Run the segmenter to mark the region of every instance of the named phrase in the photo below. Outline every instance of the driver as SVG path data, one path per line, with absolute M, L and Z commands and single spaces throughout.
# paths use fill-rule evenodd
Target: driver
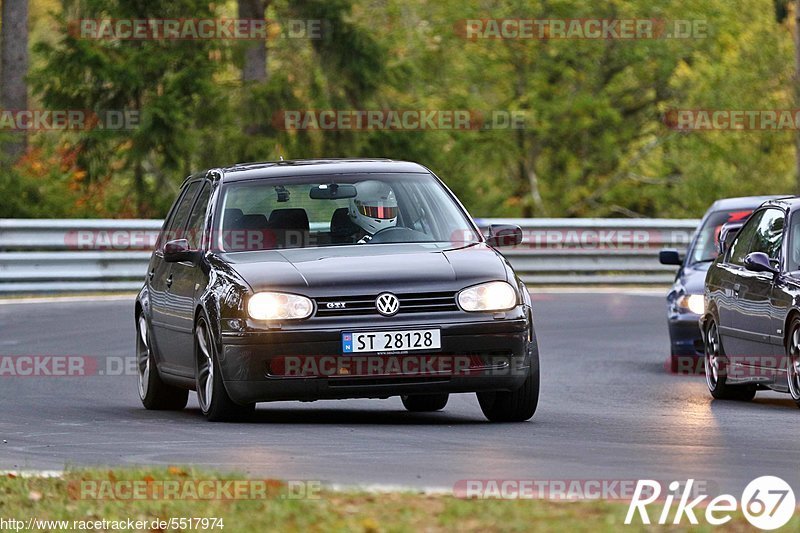
M 349 201 L 349 215 L 351 219 L 362 231 L 355 237 L 359 238 L 358 243 L 368 243 L 376 233 L 386 228 L 395 227 L 397 223 L 398 206 L 394 192 L 390 187 L 381 181 L 373 180 L 367 180 L 356 184 L 357 195 Z

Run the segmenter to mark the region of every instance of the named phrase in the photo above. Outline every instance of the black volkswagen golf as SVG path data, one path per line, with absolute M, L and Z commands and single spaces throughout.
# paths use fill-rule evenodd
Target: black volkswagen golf
M 708 388 L 714 398 L 748 400 L 753 398 L 757 390 L 773 390 L 788 393 L 800 407 L 800 198 L 767 201 L 755 211 L 737 234 L 723 245 L 724 249 L 710 267 L 705 282 L 705 311 L 700 321 L 705 343 L 705 371 Z
M 147 409 L 184 409 L 190 389 L 197 391 L 200 408 L 209 420 L 235 420 L 251 412 L 258 401 L 400 397 L 409 411 L 436 411 L 445 407 L 450 393 L 476 392 L 482 411 L 490 421 L 525 421 L 534 415 L 539 395 L 539 359 L 529 292 L 496 247 L 521 243 L 522 233 L 518 226 L 492 226 L 485 238 L 453 194 L 431 171 L 419 164 L 388 160 L 301 160 L 244 164 L 208 170 L 188 177 L 165 221 L 135 307 L 140 398 Z

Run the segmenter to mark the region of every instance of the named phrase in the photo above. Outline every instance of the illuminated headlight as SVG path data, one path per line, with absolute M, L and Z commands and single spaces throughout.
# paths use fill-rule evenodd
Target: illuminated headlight
M 313 311 L 313 304 L 311 300 L 303 296 L 291 294 L 272 292 L 259 292 L 250 297 L 248 301 L 248 313 L 253 319 L 262 320 L 284 320 L 303 319 L 309 317 Z
M 677 302 L 678 307 L 691 312 L 695 314 L 702 315 L 705 309 L 704 302 L 704 295 L 692 294 L 694 295 L 685 295 L 680 297 Z
M 513 309 L 517 304 L 517 292 L 511 285 L 505 282 L 496 281 L 475 286 L 462 290 L 458 295 L 458 304 L 464 311 L 473 312 L 482 312 L 503 311 Z

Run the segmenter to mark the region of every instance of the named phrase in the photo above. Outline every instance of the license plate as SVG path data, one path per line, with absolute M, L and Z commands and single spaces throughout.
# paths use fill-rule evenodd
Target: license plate
M 425 329 L 421 330 L 408 330 L 361 332 L 342 332 L 342 353 L 382 352 L 403 352 L 417 350 L 437 350 L 441 348 L 440 329 Z

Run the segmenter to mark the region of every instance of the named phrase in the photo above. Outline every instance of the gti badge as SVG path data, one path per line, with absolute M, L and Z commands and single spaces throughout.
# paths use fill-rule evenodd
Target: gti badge
M 379 313 L 385 316 L 392 316 L 398 312 L 399 308 L 399 300 L 394 294 L 388 293 L 381 293 L 376 299 L 376 307 Z
M 326 304 L 327 309 L 345 309 L 346 305 L 346 302 L 330 302 Z

